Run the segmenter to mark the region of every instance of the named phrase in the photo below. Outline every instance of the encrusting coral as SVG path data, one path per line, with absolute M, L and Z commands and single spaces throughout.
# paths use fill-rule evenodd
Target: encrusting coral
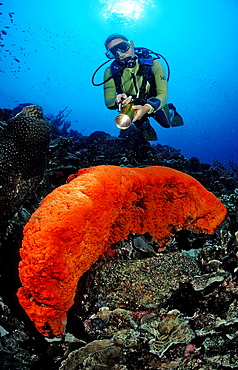
M 31 105 L 23 108 L 21 112 L 11 119 L 8 122 L 0 132 L 0 223 L 7 221 L 22 204 L 33 190 L 37 187 L 43 176 L 46 165 L 47 154 L 50 137 L 51 126 L 47 119 L 44 117 L 42 109 L 36 105 Z
M 73 304 L 77 284 L 79 279 L 90 267 L 111 245 L 128 236 L 132 232 L 142 234 L 147 232 L 163 246 L 176 231 L 183 229 L 212 234 L 224 219 L 226 215 L 226 208 L 215 195 L 205 189 L 197 180 L 186 174 L 170 168 L 156 166 L 140 168 L 133 168 L 104 165 L 79 170 L 77 174 L 70 176 L 68 183 L 57 188 L 44 199 L 41 206 L 37 209 L 25 227 L 19 270 L 22 286 L 18 291 L 18 296 L 20 303 L 36 326 L 39 332 L 46 336 L 63 336 L 67 317 L 67 311 Z

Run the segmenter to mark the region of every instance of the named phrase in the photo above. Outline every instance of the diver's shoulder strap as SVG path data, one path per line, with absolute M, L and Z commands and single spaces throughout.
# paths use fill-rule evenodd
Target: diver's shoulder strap
M 116 91 L 118 95 L 119 94 L 123 93 L 122 87 L 122 83 L 121 78 L 123 73 L 123 69 L 119 64 L 116 59 L 111 63 L 110 67 L 111 73 L 116 87 Z
M 154 57 L 153 59 L 150 55 L 146 58 L 140 55 L 137 55 L 139 63 L 139 68 L 137 74 L 143 76 L 142 84 L 139 93 L 139 98 L 141 99 L 145 99 L 146 97 L 146 86 L 147 82 L 149 82 L 151 86 L 155 85 L 155 80 L 153 72 L 153 63 Z M 123 92 L 122 87 L 122 83 L 121 78 L 123 73 L 123 69 L 116 59 L 111 63 L 110 70 L 111 68 L 111 73 L 114 80 L 115 85 L 117 94 L 121 94 Z
M 137 55 L 139 62 L 139 66 L 138 75 L 144 75 L 145 70 L 146 72 L 151 71 L 149 72 L 153 73 L 152 66 L 153 68 L 153 62 L 154 58 L 149 55 L 147 58 L 146 56 L 146 58 L 140 55 Z

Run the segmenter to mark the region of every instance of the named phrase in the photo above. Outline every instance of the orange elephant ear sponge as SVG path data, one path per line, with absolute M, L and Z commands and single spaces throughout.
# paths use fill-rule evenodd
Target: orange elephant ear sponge
M 83 274 L 111 245 L 128 236 L 131 232 L 143 234 L 147 232 L 164 245 L 177 230 L 186 229 L 196 232 L 213 233 L 226 216 L 226 208 L 216 197 L 191 176 L 170 168 L 156 166 L 141 168 L 131 168 L 105 165 L 80 170 L 76 175 L 70 177 L 68 183 L 56 189 L 45 198 L 40 206 L 31 217 L 24 229 L 24 238 L 20 252 L 22 260 L 19 266 L 19 270 L 22 286 L 17 293 L 20 303 L 36 326 L 39 332 L 46 336 L 63 336 L 67 318 L 67 311 L 73 305 L 75 293 L 78 281 Z

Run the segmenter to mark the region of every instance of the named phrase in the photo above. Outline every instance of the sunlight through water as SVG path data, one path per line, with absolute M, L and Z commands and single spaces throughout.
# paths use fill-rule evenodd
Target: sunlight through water
M 116 0 L 102 0 L 100 1 L 102 8 L 102 16 L 109 21 L 113 21 L 117 20 L 117 21 L 125 23 L 125 21 L 129 22 L 136 21 L 143 17 L 145 12 L 145 8 L 149 6 L 153 6 L 152 0 L 128 0 L 123 2 Z

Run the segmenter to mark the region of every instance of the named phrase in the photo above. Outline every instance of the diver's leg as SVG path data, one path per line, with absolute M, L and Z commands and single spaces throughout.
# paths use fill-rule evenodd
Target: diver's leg
M 170 117 L 168 104 L 167 104 L 161 109 L 160 109 L 154 113 L 151 114 L 151 115 L 161 126 L 165 128 L 169 128 L 170 126 Z
M 182 117 L 179 115 L 175 107 L 172 103 L 168 103 L 170 104 L 167 104 L 161 109 L 150 115 L 163 127 L 166 128 L 180 126 L 184 124 L 183 121 Z
M 157 139 L 157 135 L 155 131 L 151 125 L 148 117 L 143 117 L 142 119 L 138 120 L 135 122 L 134 123 L 137 128 L 142 131 L 144 138 L 148 141 L 156 141 Z

